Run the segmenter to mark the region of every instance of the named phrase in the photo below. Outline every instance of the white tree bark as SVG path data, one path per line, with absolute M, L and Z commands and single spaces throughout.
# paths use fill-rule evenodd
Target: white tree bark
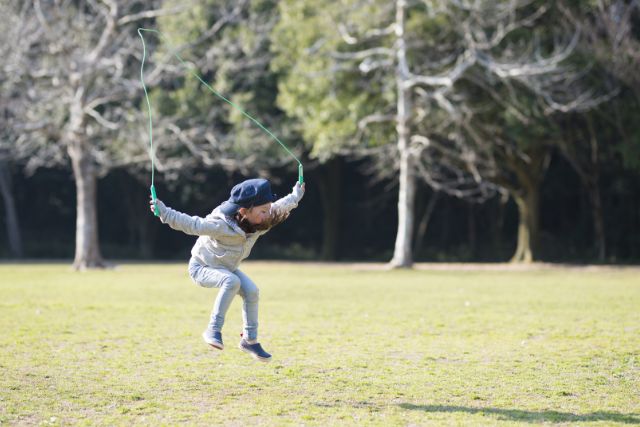
M 97 268 L 104 267 L 104 262 L 101 255 L 98 236 L 97 193 L 97 179 L 95 161 L 92 157 L 92 152 L 84 130 L 84 119 L 83 108 L 78 98 L 70 107 L 70 115 L 69 129 L 66 134 L 68 154 L 71 160 L 76 190 L 76 239 L 74 260 L 73 265 L 76 270 L 84 270 L 88 268 Z
M 412 108 L 409 89 L 405 83 L 408 78 L 408 68 L 406 56 L 406 44 L 404 38 L 406 0 L 397 0 L 396 5 L 396 22 L 395 29 L 397 49 L 396 53 L 397 57 L 396 74 L 397 101 L 396 129 L 398 138 L 397 143 L 399 158 L 399 163 L 398 225 L 393 257 L 389 264 L 393 267 L 411 267 L 413 262 L 412 246 L 412 239 L 414 232 L 415 177 L 413 153 L 410 149 L 409 138 L 409 129 L 408 125 Z

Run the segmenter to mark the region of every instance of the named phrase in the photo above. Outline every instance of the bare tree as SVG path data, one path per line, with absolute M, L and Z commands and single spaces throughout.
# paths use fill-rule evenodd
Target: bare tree
M 41 37 L 29 52 L 29 62 L 22 70 L 22 77 L 28 80 L 32 89 L 28 95 L 33 105 L 23 118 L 23 129 L 40 122 L 44 126 L 23 140 L 25 144 L 38 143 L 38 155 L 34 156 L 28 166 L 34 168 L 62 161 L 67 156 L 71 163 L 77 191 L 76 242 L 74 268 L 79 269 L 104 266 L 98 240 L 97 179 L 117 164 L 140 161 L 142 152 L 140 145 L 119 140 L 117 131 L 126 125 L 128 107 L 139 92 L 132 65 L 139 52 L 135 31 L 136 23 L 150 19 L 161 12 L 153 10 L 159 6 L 159 2 L 148 4 L 149 9 L 141 12 L 136 1 L 76 1 L 44 2 L 33 0 L 24 16 L 25 22 L 36 27 Z
M 21 24 L 32 26 L 39 35 L 38 41 L 28 52 L 28 63 L 21 65 L 17 71 L 29 84 L 28 99 L 31 106 L 14 126 L 26 131 L 17 145 L 34 148 L 36 153 L 26 166 L 30 169 L 70 161 L 77 189 L 76 247 L 74 263 L 76 269 L 104 266 L 98 242 L 97 180 L 111 169 L 125 166 L 140 170 L 148 168 L 148 138 L 146 132 L 146 111 L 141 109 L 142 90 L 139 79 L 142 50 L 136 29 L 140 26 L 153 26 L 162 16 L 175 15 L 189 9 L 193 4 L 162 8 L 161 0 L 147 3 L 142 10 L 137 0 L 72 1 L 44 2 L 35 0 L 26 4 Z M 185 117 L 182 123 L 163 119 L 161 114 L 157 123 L 158 146 L 156 167 L 170 178 L 199 162 L 223 165 L 229 156 L 219 155 L 224 149 L 220 136 L 203 125 L 193 125 L 197 118 Z M 239 19 L 244 2 L 230 2 L 215 8 L 216 19 L 205 27 L 199 39 L 183 42 L 150 66 L 147 82 L 151 88 L 165 84 L 185 74 L 184 66 L 171 59 L 173 53 L 179 53 L 210 40 L 226 25 Z M 193 66 L 207 71 L 207 63 L 212 65 L 214 58 L 206 57 Z M 157 48 L 161 41 L 151 40 L 151 49 Z M 213 147 L 208 152 L 203 146 Z

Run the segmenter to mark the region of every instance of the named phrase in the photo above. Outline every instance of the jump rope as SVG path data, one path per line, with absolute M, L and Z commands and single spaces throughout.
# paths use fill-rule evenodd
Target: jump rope
M 150 146 L 149 153 L 151 160 L 151 182 L 150 191 L 155 207 L 154 214 L 159 217 L 159 209 L 155 202 L 157 198 L 154 183 L 155 167 L 153 145 L 153 131 L 152 110 L 146 85 L 144 79 L 144 66 L 147 54 L 146 44 L 142 32 L 146 32 L 155 33 L 164 40 L 170 50 L 174 51 L 164 35 L 160 31 L 151 29 L 139 28 L 137 31 L 142 41 L 143 51 L 143 55 L 140 72 L 140 79 L 144 92 L 148 110 L 149 124 L 149 144 Z M 215 90 L 207 83 L 203 80 L 201 76 L 197 73 L 175 52 L 174 57 L 197 79 L 208 89 L 219 98 L 229 104 L 253 122 L 281 146 L 298 164 L 298 183 L 304 184 L 303 173 L 303 166 L 299 159 L 291 152 L 287 146 L 270 131 L 258 121 L 237 105 Z

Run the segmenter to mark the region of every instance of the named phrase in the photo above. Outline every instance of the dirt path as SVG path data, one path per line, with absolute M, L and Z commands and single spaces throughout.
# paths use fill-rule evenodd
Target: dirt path
M 553 263 L 540 263 L 524 264 L 502 263 L 416 263 L 413 267 L 417 270 L 446 271 L 526 271 L 559 270 L 592 271 L 596 272 L 609 271 L 613 272 L 618 271 L 637 271 L 640 275 L 640 265 L 588 265 Z M 310 262 L 304 261 L 300 262 L 284 261 L 245 261 L 245 263 L 256 264 L 270 264 L 275 263 L 286 264 L 305 265 L 317 267 L 346 268 L 363 271 L 390 270 L 389 264 L 385 263 L 368 262 Z

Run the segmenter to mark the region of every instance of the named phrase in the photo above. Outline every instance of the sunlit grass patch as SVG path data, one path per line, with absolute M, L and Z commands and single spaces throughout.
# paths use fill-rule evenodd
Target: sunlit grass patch
M 640 424 L 640 282 L 637 270 L 619 271 L 540 270 L 536 271 L 386 271 L 344 266 L 323 266 L 250 262 L 244 269 L 261 288 L 260 339 L 275 361 L 262 365 L 235 348 L 241 330 L 240 299 L 233 302 L 224 331 L 226 350 L 216 354 L 200 340 L 217 291 L 199 288 L 188 279 L 185 264 L 125 265 L 109 271 L 74 273 L 66 265 L 0 265 L 0 421 L 5 424 L 172 425 L 183 423 L 194 425 L 529 425 L 533 423 L 591 425 Z

